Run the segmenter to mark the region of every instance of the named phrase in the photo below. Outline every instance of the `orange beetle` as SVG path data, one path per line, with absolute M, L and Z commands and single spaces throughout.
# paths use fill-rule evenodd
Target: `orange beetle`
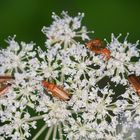
M 66 101 L 70 100 L 71 96 L 70 94 L 69 94 L 60 87 L 52 83 L 46 82 L 48 81 L 43 80 L 42 83 L 42 84 L 45 89 L 46 90 L 50 91 L 52 94 L 52 96 L 59 98 L 61 100 Z
M 103 54 L 106 60 L 109 60 L 110 59 L 110 55 L 111 53 L 109 49 L 105 48 L 101 50 L 101 54 Z
M 10 83 L 12 79 L 13 81 L 14 77 L 10 76 L 6 76 L 4 75 L 5 76 L 0 76 L 0 95 L 2 95 L 6 93 L 11 85 L 11 83 Z
M 105 48 L 103 48 L 104 45 L 102 40 L 98 39 L 93 39 L 87 43 L 86 44 L 89 49 L 92 49 L 90 50 L 97 54 L 102 54 L 105 58 L 106 60 L 110 59 L 110 55 L 111 53 L 109 49 Z
M 139 97 L 140 95 L 140 81 L 136 75 L 133 74 L 128 76 L 128 80 L 131 84 L 133 88 L 138 95 Z

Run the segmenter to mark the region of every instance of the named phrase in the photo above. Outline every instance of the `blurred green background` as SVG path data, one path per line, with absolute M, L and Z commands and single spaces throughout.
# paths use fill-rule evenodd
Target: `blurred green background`
M 128 31 L 130 33 L 129 40 L 133 42 L 140 39 L 140 27 L 139 29 L 140 21 L 140 1 L 138 0 L 85 0 L 29 0 L 0 0 L 0 46 L 6 46 L 5 40 L 9 35 L 12 36 L 15 34 L 17 35 L 16 40 L 28 42 L 33 41 L 39 45 L 44 47 L 45 36 L 41 32 L 41 30 L 44 25 L 48 26 L 52 23 L 51 14 L 53 12 L 60 14 L 62 10 L 68 11 L 71 16 L 75 16 L 79 12 L 85 12 L 85 17 L 82 24 L 87 26 L 89 30 L 94 30 L 95 34 L 90 36 L 92 37 L 107 38 L 109 41 L 111 33 L 115 33 L 117 35 L 121 32 L 123 35 L 122 40 Z

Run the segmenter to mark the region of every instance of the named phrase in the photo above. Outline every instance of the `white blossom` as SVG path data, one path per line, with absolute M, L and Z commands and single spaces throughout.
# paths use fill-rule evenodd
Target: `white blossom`
M 0 121 L 1 125 L 0 130 L 0 139 L 4 140 L 8 139 L 15 140 L 39 139 L 39 137 L 42 133 L 46 133 L 45 139 L 50 139 L 52 134 L 52 139 L 87 140 L 95 140 L 99 139 L 112 140 L 135 139 L 135 129 L 140 129 L 140 100 L 138 95 L 132 86 L 128 81 L 129 74 L 136 74 L 136 76 L 140 76 L 140 60 L 138 59 L 140 52 L 138 48 L 138 41 L 134 44 L 128 42 L 126 37 L 123 43 L 119 42 L 119 36 L 115 37 L 112 33 L 111 41 L 106 47 L 110 50 L 111 55 L 109 60 L 104 60 L 102 55 L 96 54 L 90 50 L 85 45 L 89 39 L 87 28 L 81 24 L 84 14 L 80 13 L 75 17 L 68 16 L 68 13 L 63 11 L 60 17 L 54 13 L 52 14 L 53 22 L 49 27 L 43 27 L 42 31 L 46 36 L 45 50 L 31 42 L 28 44 L 24 42 L 18 43 L 15 41 L 15 37 L 8 39 L 8 47 L 0 50 L 0 75 L 10 75 L 14 77 L 10 87 L 3 95 L 0 95 Z M 71 97 L 69 101 L 64 101 L 56 98 L 50 90 L 43 87 L 42 80 L 55 84 L 54 88 L 58 88 L 64 92 L 68 93 Z M 39 131 L 37 123 L 38 124 L 41 119 L 44 123 L 42 127 Z M 35 135 L 32 135 L 32 129 L 37 129 Z M 133 62 L 134 57 L 137 57 L 137 62 Z M 4 85 L 0 82 L 0 88 Z
M 126 76 L 130 75 L 132 73 L 137 73 L 135 74 L 139 75 L 139 71 L 138 64 L 139 66 L 138 62 L 136 63 L 134 63 L 130 60 L 134 57 L 139 57 L 140 55 L 139 51 L 137 47 L 138 45 L 138 41 L 134 44 L 128 42 L 127 40 L 128 34 L 122 43 L 118 40 L 121 35 L 121 34 L 117 37 L 114 36 L 114 34 L 112 34 L 111 39 L 111 43 L 109 43 L 108 42 L 107 47 L 111 52 L 111 57 L 106 64 L 106 68 L 105 66 L 106 72 L 106 76 L 107 74 L 110 78 L 111 76 L 111 81 L 115 82 L 116 84 L 120 84 L 118 83 L 125 85 L 127 84 L 127 81 Z
M 89 39 L 89 37 L 87 35 L 87 30 L 85 26 L 81 26 L 81 21 L 84 16 L 84 13 L 78 13 L 78 16 L 74 17 L 70 17 L 67 12 L 64 12 L 63 10 L 62 14 L 62 18 L 57 15 L 54 13 L 53 13 L 52 17 L 54 20 L 51 26 L 50 27 L 46 27 L 44 26 L 42 30 L 44 34 L 45 34 L 48 39 L 46 43 L 48 46 L 50 43 L 54 43 L 58 42 L 62 43 L 64 42 L 69 44 L 70 46 L 72 42 L 73 43 L 75 43 L 76 42 L 74 38 L 76 37 L 80 37 L 83 39 L 81 40 Z

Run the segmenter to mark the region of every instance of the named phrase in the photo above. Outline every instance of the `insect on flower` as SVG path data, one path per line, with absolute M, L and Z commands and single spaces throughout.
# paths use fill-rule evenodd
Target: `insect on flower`
M 140 95 L 140 81 L 136 75 L 133 74 L 128 76 L 128 80 L 131 84 L 133 87 L 133 88 L 138 95 L 139 97 Z
M 11 81 L 14 80 L 14 77 L 10 76 L 7 76 L 3 75 L 5 76 L 0 76 L 0 96 L 6 93 L 11 85 Z
M 70 100 L 71 96 L 71 95 L 67 93 L 67 92 L 63 90 L 64 89 L 52 83 L 46 82 L 48 81 L 43 80 L 42 83 L 42 84 L 45 89 L 46 90 L 50 91 L 52 94 L 52 96 L 56 97 L 64 101 L 66 101 Z
M 105 58 L 106 60 L 110 59 L 110 55 L 111 53 L 109 49 L 105 48 L 103 48 L 104 45 L 102 40 L 98 39 L 93 39 L 87 43 L 86 44 L 88 48 L 96 54 L 102 54 Z

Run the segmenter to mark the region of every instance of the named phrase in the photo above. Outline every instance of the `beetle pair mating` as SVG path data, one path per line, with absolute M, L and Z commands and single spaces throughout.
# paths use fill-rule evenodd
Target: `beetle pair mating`
M 1 76 L 0 77 L 0 96 L 6 93 L 12 84 L 12 82 L 14 79 L 14 77 L 10 76 L 3 75 Z
M 102 57 L 106 59 L 104 60 L 109 60 L 110 59 L 110 55 L 111 53 L 109 49 L 105 47 L 104 46 L 103 40 L 102 42 L 100 39 L 93 39 L 87 43 L 86 44 L 89 49 L 96 54 L 101 54 L 104 56 Z

